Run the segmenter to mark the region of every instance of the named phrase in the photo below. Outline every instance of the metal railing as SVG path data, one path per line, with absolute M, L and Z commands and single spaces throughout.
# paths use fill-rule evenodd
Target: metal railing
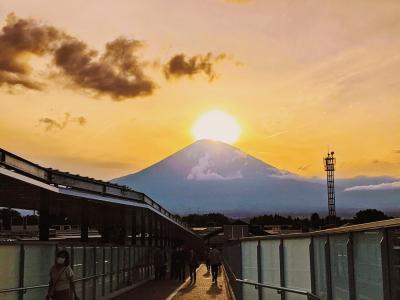
M 266 288 L 274 290 L 279 294 L 286 293 L 290 293 L 302 295 L 306 296 L 308 300 L 321 300 L 321 298 L 314 294 L 308 291 L 291 288 L 286 287 L 278 286 L 262 283 L 257 282 L 246 279 L 241 279 L 236 277 L 236 275 L 232 270 L 229 265 L 224 260 L 224 266 L 225 270 L 228 269 L 229 273 L 234 281 L 241 284 L 245 284 L 254 286 L 257 289 L 262 288 Z
M 276 290 L 278 294 L 285 292 L 307 296 L 307 300 L 320 300 L 320 297 L 317 296 L 307 291 L 300 290 L 291 288 L 277 286 L 271 285 L 255 282 L 245 279 L 237 279 L 236 277 L 236 282 L 238 282 L 244 284 L 252 285 L 257 289 L 261 287 L 262 288 L 266 288 Z
M 0 247 L 7 247 L 5 252 L 0 252 L 0 268 L 6 274 L 10 274 L 8 284 L 2 283 L 0 290 L 0 300 L 3 297 L 22 300 L 27 299 L 42 299 L 46 293 L 48 279 L 47 270 L 51 268 L 57 250 L 66 249 L 70 254 L 70 264 L 76 276 L 75 282 L 78 295 L 80 299 L 94 299 L 98 297 L 105 297 L 117 293 L 125 288 L 132 287 L 153 278 L 154 274 L 154 247 L 132 246 L 72 244 L 68 243 L 59 245 L 52 242 L 41 243 L 31 242 L 20 243 L 16 242 L 2 245 Z M 17 267 L 19 271 L 15 273 L 11 272 Z M 34 255 L 40 251 L 44 255 Z M 169 250 L 165 249 L 166 255 Z M 37 268 L 38 264 L 42 267 Z

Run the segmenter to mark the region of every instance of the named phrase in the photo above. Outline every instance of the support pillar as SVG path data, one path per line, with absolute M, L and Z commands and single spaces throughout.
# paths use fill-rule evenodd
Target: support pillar
M 137 227 L 137 220 L 136 213 L 137 215 L 137 210 L 138 209 L 134 208 L 132 210 L 132 220 L 131 237 L 131 245 L 136 245 L 136 241 Z
M 88 233 L 89 225 L 88 216 L 88 212 L 87 205 L 83 204 L 82 206 L 81 225 L 81 242 L 88 242 L 89 238 Z
M 126 221 L 125 210 L 121 208 L 119 212 L 118 232 L 117 243 L 121 245 L 123 245 L 125 244 L 127 232 L 126 227 Z
M 40 198 L 39 219 L 39 240 L 42 241 L 48 241 L 49 239 L 49 234 L 50 222 L 49 217 L 50 195 L 48 191 L 41 190 L 40 194 Z
M 149 227 L 148 234 L 149 232 L 148 239 L 148 244 L 149 246 L 153 246 L 154 244 L 154 214 L 151 212 L 149 212 L 148 215 L 148 221 Z
M 141 245 L 144 246 L 145 246 L 146 238 L 146 209 L 141 209 L 140 213 L 141 223 L 141 229 L 140 227 L 141 233 Z

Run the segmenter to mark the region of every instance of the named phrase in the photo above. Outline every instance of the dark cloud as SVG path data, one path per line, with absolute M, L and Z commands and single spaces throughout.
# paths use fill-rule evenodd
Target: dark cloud
M 54 54 L 54 62 L 56 66 L 62 69 L 64 75 L 71 79 L 75 86 L 111 96 L 113 99 L 118 100 L 140 96 L 144 96 L 152 94 L 155 88 L 155 84 L 144 75 L 142 70 L 142 66 L 135 55 L 135 51 L 141 47 L 141 42 L 134 40 L 129 40 L 120 38 L 107 44 L 104 54 L 100 58 L 96 51 L 89 49 L 87 45 L 83 42 L 75 39 L 71 39 L 64 42 L 56 50 Z
M 180 78 L 185 76 L 190 77 L 200 73 L 204 73 L 208 78 L 210 82 L 214 80 L 216 76 L 214 69 L 214 64 L 219 61 L 226 58 L 226 54 L 213 55 L 212 53 L 209 53 L 205 55 L 199 55 L 188 57 L 184 54 L 179 54 L 172 57 L 164 67 L 164 74 L 167 79 L 174 78 Z
M 394 153 L 399 154 L 400 154 L 400 149 L 396 150 L 394 150 Z
M 46 131 L 50 131 L 54 129 L 63 130 L 70 122 L 76 123 L 81 126 L 84 126 L 87 122 L 85 117 L 82 116 L 78 117 L 73 117 L 68 113 L 66 113 L 63 120 L 62 121 L 58 121 L 54 119 L 47 117 L 46 117 L 39 119 L 39 123 L 45 124 L 45 129 Z
M 51 26 L 43 25 L 32 19 L 20 19 L 11 13 L 7 18 L 6 25 L 1 29 L 0 36 L 0 85 L 5 84 L 11 86 L 20 85 L 29 89 L 42 90 L 45 85 L 30 78 L 31 68 L 27 60 L 29 55 L 43 56 L 48 55 L 53 56 L 53 63 L 60 69 L 62 74 L 73 82 L 75 87 L 86 89 L 99 94 L 106 94 L 117 100 L 152 94 L 156 85 L 144 75 L 143 70 L 145 63 L 138 60 L 136 53 L 142 46 L 142 42 L 123 38 L 119 38 L 107 44 L 103 55 L 99 56 L 97 52 L 89 48 L 86 43 L 68 35 Z
M 86 43 L 51 26 L 44 25 L 32 19 L 18 19 L 13 13 L 7 17 L 6 25 L 0 30 L 0 86 L 4 84 L 10 87 L 19 85 L 28 89 L 41 90 L 45 87 L 44 83 L 34 80 L 31 75 L 31 68 L 29 64 L 29 56 L 47 56 L 52 58 L 49 68 L 56 67 L 56 75 L 67 81 L 67 86 L 92 92 L 96 95 L 107 95 L 116 100 L 120 100 L 151 95 L 156 88 L 156 84 L 144 74 L 144 69 L 152 64 L 139 59 L 137 52 L 144 46 L 141 41 L 121 37 L 106 44 L 104 52 L 100 53 L 90 48 Z M 211 53 L 204 55 L 188 56 L 181 54 L 173 56 L 164 67 L 164 73 L 167 79 L 172 78 L 191 77 L 201 73 L 207 76 L 210 82 L 214 80 L 216 76 L 214 66 L 218 61 L 227 58 L 226 54 L 215 55 Z M 59 128 L 60 123 L 45 117 L 41 122 L 48 124 L 49 128 Z
M 64 34 L 53 27 L 42 25 L 31 19 L 18 19 L 14 14 L 10 14 L 7 18 L 5 26 L 1 29 L 0 36 L 0 86 L 6 84 L 10 86 L 19 85 L 29 89 L 41 90 L 44 85 L 31 79 L 29 76 L 31 69 L 27 61 L 29 55 L 43 56 L 51 51 L 55 45 L 55 43 Z

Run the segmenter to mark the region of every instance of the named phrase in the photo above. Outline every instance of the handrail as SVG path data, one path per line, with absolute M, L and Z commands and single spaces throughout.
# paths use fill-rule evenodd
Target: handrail
M 310 300 L 314 299 L 315 300 L 320 300 L 320 297 L 317 296 L 307 291 L 290 288 L 260 283 L 248 280 L 249 279 L 239 279 L 235 278 L 235 281 L 243 284 L 247 284 L 255 286 L 255 288 L 261 287 L 263 288 L 267 288 L 276 290 L 278 293 L 287 292 L 298 294 L 306 296 Z
M 289 288 L 287 287 L 276 286 L 262 283 L 255 282 L 247 279 L 243 279 L 237 278 L 235 274 L 230 267 L 224 260 L 224 266 L 227 266 L 235 281 L 240 283 L 242 284 L 246 284 L 253 285 L 256 289 L 260 287 L 263 288 L 267 288 L 276 290 L 279 294 L 283 292 L 286 292 L 298 294 L 302 295 L 307 296 L 308 300 L 321 300 L 319 296 L 313 294 L 308 291 L 301 290 Z
M 25 293 L 28 290 L 38 289 L 45 288 L 49 286 L 48 284 L 43 284 L 41 285 L 31 286 L 14 288 L 0 289 L 0 294 L 5 293 L 17 292 L 21 292 L 21 291 Z M 124 268 L 126 269 L 121 269 L 120 272 L 116 271 L 108 272 L 109 273 L 98 274 L 90 276 L 77 279 L 74 280 L 74 282 L 79 282 L 104 276 L 113 275 L 118 273 L 123 272 L 130 269 L 131 268 Z

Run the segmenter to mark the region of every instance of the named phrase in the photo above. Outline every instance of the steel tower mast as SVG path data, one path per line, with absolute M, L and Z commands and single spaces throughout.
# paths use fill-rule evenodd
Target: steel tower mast
M 334 156 L 334 152 L 332 151 L 333 152 L 328 153 L 326 157 L 324 158 L 324 162 L 325 170 L 327 174 L 327 181 L 328 203 L 328 211 L 329 209 L 328 221 L 329 225 L 336 225 L 336 219 L 335 198 L 334 173 L 335 169 L 336 159 Z

